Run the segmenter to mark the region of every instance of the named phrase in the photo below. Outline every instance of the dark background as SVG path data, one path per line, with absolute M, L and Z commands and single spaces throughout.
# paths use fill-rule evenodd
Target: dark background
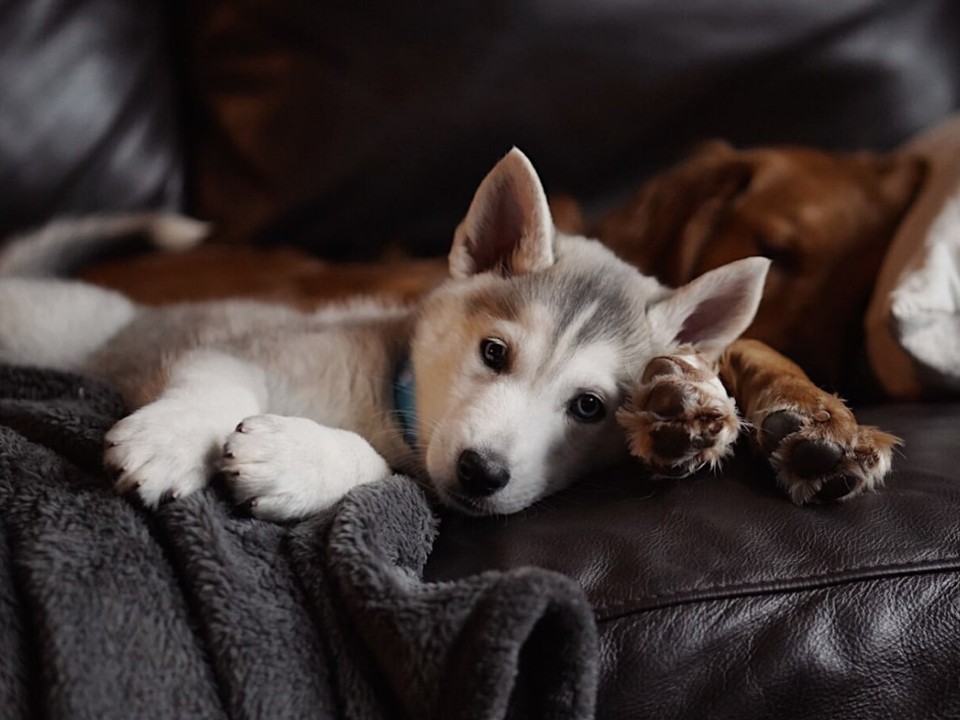
M 216 223 L 218 241 L 294 242 L 328 257 L 370 258 L 396 243 L 418 254 L 443 252 L 480 178 L 514 144 L 531 156 L 549 191 L 568 191 L 596 210 L 687 151 L 699 140 L 720 136 L 739 144 L 800 143 L 835 149 L 888 149 L 960 106 L 960 4 L 950 0 L 779 0 L 771 3 L 748 0 L 559 0 L 334 3 L 303 0 L 207 0 L 162 4 L 156 0 L 9 0 L 0 5 L 0 232 L 4 235 L 59 214 L 142 207 L 180 207 Z

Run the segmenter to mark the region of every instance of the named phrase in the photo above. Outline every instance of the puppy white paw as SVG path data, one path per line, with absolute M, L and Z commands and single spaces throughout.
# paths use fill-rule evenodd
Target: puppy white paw
M 301 518 L 328 508 L 356 485 L 385 478 L 390 474 L 389 466 L 367 441 L 353 432 L 322 426 L 308 419 L 266 414 L 244 419 L 227 439 L 223 447 L 221 470 L 237 501 L 257 517 L 273 520 L 284 520 Z
M 120 473 L 114 487 L 119 494 L 135 493 L 147 507 L 157 507 L 161 502 L 186 496 L 204 487 L 214 467 L 223 433 L 212 429 L 210 419 L 178 401 L 159 400 L 140 409 L 116 423 L 105 437 L 104 464 Z

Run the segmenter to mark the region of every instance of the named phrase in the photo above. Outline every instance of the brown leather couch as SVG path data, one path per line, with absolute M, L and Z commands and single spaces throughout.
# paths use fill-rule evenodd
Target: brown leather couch
M 951 0 L 715 1 L 592 2 L 588 0 L 338 4 L 288 0 L 274 2 L 51 0 L 6 4 L 0 12 L 0 233 L 6 234 L 55 215 L 140 207 L 182 207 L 216 223 L 218 241 L 271 244 L 283 239 L 329 258 L 366 259 L 396 247 L 421 255 L 442 251 L 480 176 L 514 143 L 531 155 L 550 189 L 568 191 L 598 209 L 701 139 L 720 135 L 740 144 L 795 142 L 830 148 L 889 148 L 960 106 L 960 6 Z M 426 573 L 434 580 L 529 563 L 559 570 L 579 581 L 595 608 L 601 636 L 602 669 L 598 718 L 936 718 L 960 715 L 960 401 L 860 408 L 859 417 L 905 437 L 905 448 L 884 490 L 843 505 L 799 509 L 776 492 L 769 472 L 744 447 L 720 475 L 653 484 L 629 469 L 590 479 L 516 516 L 483 520 L 448 516 Z

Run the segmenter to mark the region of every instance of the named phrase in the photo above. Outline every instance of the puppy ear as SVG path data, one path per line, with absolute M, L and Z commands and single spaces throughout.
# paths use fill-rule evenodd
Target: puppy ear
M 707 356 L 716 357 L 745 331 L 755 316 L 762 294 L 764 284 L 771 262 L 768 258 L 750 257 L 711 270 L 678 289 L 648 310 L 648 317 L 655 330 L 665 328 L 674 333 L 672 340 L 678 345 L 691 344 Z
M 488 174 L 478 188 L 465 218 L 457 228 L 449 258 L 450 272 L 453 277 L 462 278 L 488 271 L 517 275 L 541 271 L 553 265 L 555 259 L 553 243 L 555 231 L 545 193 L 532 164 L 520 150 L 513 148 Z

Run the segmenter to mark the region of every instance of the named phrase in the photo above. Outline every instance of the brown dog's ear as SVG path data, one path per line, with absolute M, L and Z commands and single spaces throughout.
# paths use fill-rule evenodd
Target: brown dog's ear
M 551 193 L 548 197 L 548 204 L 556 229 L 569 235 L 583 235 L 586 225 L 582 209 L 578 201 L 570 195 L 563 193 Z
M 853 156 L 854 162 L 863 168 L 876 179 L 878 193 L 883 201 L 888 214 L 895 220 L 900 218 L 912 202 L 920 188 L 927 172 L 927 163 L 923 158 L 906 152 L 896 152 L 886 155 L 877 155 L 865 152 Z
M 694 144 L 692 151 L 688 154 L 690 158 L 699 158 L 714 157 L 720 159 L 725 159 L 730 157 L 736 153 L 735 149 L 728 141 L 718 138 L 713 138 Z
M 916 196 L 926 176 L 927 170 L 927 163 L 923 158 L 906 153 L 899 153 L 886 156 L 880 167 L 880 186 L 882 195 L 894 210 L 898 217 L 903 215 Z
M 717 358 L 724 349 L 747 329 L 756 314 L 771 261 L 761 257 L 751 257 L 727 264 L 705 273 L 648 309 L 648 317 L 654 332 L 661 336 L 668 335 L 667 342 L 677 345 L 693 345 L 707 357 Z
M 466 216 L 456 230 L 449 260 L 451 276 L 461 278 L 489 271 L 518 275 L 544 270 L 554 264 L 554 227 L 544 190 L 533 166 L 520 150 L 513 148 L 486 176 L 476 192 Z
M 590 234 L 601 240 L 622 258 L 669 285 L 679 285 L 689 280 L 698 257 L 711 236 L 721 212 L 750 184 L 755 168 L 744 156 L 723 141 L 711 141 L 700 146 L 690 158 L 666 172 L 647 181 L 627 204 L 614 210 L 599 222 Z

